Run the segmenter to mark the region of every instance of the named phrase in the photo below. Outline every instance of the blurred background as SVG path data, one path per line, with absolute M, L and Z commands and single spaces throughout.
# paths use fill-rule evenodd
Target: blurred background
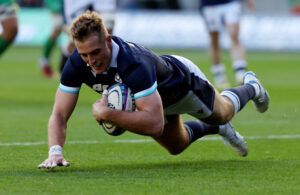
M 114 34 L 124 38 L 125 40 L 137 42 L 149 47 L 156 48 L 184 49 L 188 48 L 203 49 L 208 49 L 209 39 L 202 18 L 199 11 L 200 0 L 117 0 L 118 9 L 117 10 Z M 283 51 L 300 51 L 300 0 L 257 0 L 255 10 L 251 11 L 245 10 L 242 20 L 241 32 L 240 36 L 243 43 L 248 50 Z M 46 8 L 43 0 L 17 0 L 20 7 L 18 12 L 20 29 L 15 43 L 17 45 L 42 45 L 42 44 L 51 31 L 51 15 Z M 227 49 L 229 45 L 228 36 L 224 33 L 221 39 L 222 46 Z M 63 34 L 60 39 L 61 44 L 66 38 Z

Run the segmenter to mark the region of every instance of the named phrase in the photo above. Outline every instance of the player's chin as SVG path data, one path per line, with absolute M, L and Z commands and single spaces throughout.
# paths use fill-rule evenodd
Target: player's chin
M 106 70 L 102 67 L 94 67 L 92 68 L 95 73 L 98 74 L 99 74 L 105 71 Z

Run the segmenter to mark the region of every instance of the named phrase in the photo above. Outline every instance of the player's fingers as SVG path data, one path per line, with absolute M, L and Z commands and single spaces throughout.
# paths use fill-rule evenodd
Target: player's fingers
M 102 97 L 107 97 L 108 95 L 108 91 L 109 90 L 105 89 L 102 94 Z
M 60 162 L 56 164 L 58 165 L 56 166 L 65 166 L 65 167 L 69 166 L 70 163 L 64 159 Z
M 52 162 L 52 164 L 51 162 L 49 168 L 54 169 L 57 165 L 57 163 L 56 162 Z
M 44 169 L 49 167 L 49 160 L 48 159 L 44 161 L 40 164 L 38 166 L 39 169 Z
M 69 162 L 64 159 L 63 158 L 62 165 L 63 166 L 67 167 L 71 164 Z
M 58 166 L 62 166 L 67 167 L 71 164 L 67 161 L 65 160 L 64 159 L 61 163 L 46 161 L 38 165 L 38 168 L 41 169 L 53 169 Z
M 45 163 L 43 162 L 37 166 L 39 167 L 37 168 L 41 169 L 45 168 Z

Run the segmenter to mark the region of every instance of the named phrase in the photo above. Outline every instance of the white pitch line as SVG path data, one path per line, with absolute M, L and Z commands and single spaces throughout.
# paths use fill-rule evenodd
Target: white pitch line
M 98 141 L 94 140 L 80 141 L 81 140 L 75 141 L 77 140 L 71 141 L 67 141 L 66 144 L 96 144 L 115 143 L 145 143 L 154 142 L 154 140 L 150 139 L 126 139 L 122 140 L 118 139 L 116 140 L 111 141 L 113 142 L 107 141 Z M 281 139 L 300 139 L 300 134 L 293 134 L 289 135 L 276 135 L 256 136 L 246 136 L 245 139 L 248 140 L 262 140 Z M 40 141 L 36 142 L 8 142 L 6 143 L 0 142 L 0 147 L 22 146 L 28 146 L 43 145 L 47 145 L 47 141 Z M 206 141 L 214 141 L 222 139 L 219 137 L 206 137 L 199 140 Z

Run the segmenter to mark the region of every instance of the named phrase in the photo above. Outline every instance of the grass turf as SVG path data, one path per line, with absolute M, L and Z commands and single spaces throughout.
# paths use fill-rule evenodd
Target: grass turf
M 146 137 L 136 135 L 128 133 L 118 137 L 113 137 L 105 134 L 94 121 L 91 115 L 91 105 L 99 96 L 86 87 L 83 87 L 78 104 L 69 123 L 67 142 L 64 151 L 65 157 L 70 160 L 71 166 L 67 168 L 59 168 L 53 171 L 40 171 L 35 167 L 47 157 L 47 121 L 51 111 L 55 92 L 59 83 L 58 79 L 50 80 L 42 77 L 36 65 L 41 50 L 37 48 L 12 47 L 0 59 L 0 194 L 141 194 L 277 194 L 297 194 L 300 190 L 300 144 L 299 140 L 300 130 L 299 113 L 300 81 L 299 83 L 300 61 L 299 54 L 294 53 L 248 53 L 249 68 L 257 73 L 269 91 L 271 96 L 270 110 L 264 114 L 257 113 L 250 104 L 234 118 L 234 125 L 247 139 L 250 150 L 249 157 L 241 158 L 224 146 L 220 140 L 201 140 L 196 142 L 183 153 L 177 156 L 171 156 L 157 144 Z M 209 69 L 209 58 L 206 52 L 188 51 L 157 51 L 161 53 L 172 53 L 185 56 L 193 60 L 210 78 Z M 228 73 L 233 84 L 233 75 L 228 64 Z M 224 61 L 229 64 L 229 55 L 224 54 Z M 128 140 L 140 140 L 145 142 L 127 143 Z M 280 137 L 271 139 L 270 135 Z M 57 52 L 54 58 L 58 58 Z

